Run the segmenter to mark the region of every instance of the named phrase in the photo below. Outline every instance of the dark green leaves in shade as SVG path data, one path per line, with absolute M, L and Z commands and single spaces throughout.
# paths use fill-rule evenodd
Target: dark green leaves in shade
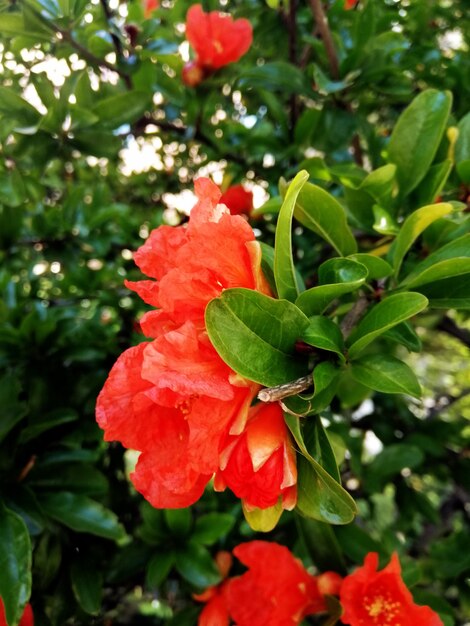
M 294 302 L 299 292 L 293 260 L 292 243 L 292 219 L 295 205 L 299 192 L 308 179 L 308 173 L 305 171 L 300 171 L 296 176 L 288 188 L 282 205 L 279 213 L 276 231 L 274 261 L 274 274 L 277 292 L 280 298 L 284 298 Z
M 327 261 L 320 266 L 318 275 L 319 281 L 319 286 L 309 289 L 301 294 L 296 300 L 296 304 L 307 316 L 313 316 L 323 312 L 330 302 L 344 294 L 353 292 L 363 285 L 368 275 L 368 270 L 364 265 L 350 259 L 342 258 L 335 258 Z
M 30 595 L 31 589 L 31 543 L 29 533 L 25 524 L 21 517 L 6 507 L 0 501 L 0 543 L 2 549 L 0 553 L 0 596 L 3 600 L 7 622 L 11 626 L 17 626 Z
M 302 430 L 300 418 L 286 414 L 285 420 L 300 450 L 297 457 L 298 477 L 298 493 L 297 508 L 302 515 L 331 524 L 346 524 L 353 520 L 356 513 L 356 507 L 354 501 L 329 472 L 333 473 L 337 478 L 338 472 L 333 452 L 324 431 L 319 418 L 309 420 Z M 318 461 L 313 457 L 318 454 Z
M 384 354 L 369 355 L 351 363 L 351 372 L 354 379 L 365 386 L 376 391 L 387 393 L 402 393 L 410 395 L 414 397 L 420 397 L 421 393 L 421 387 L 414 373 L 407 364 L 392 356 Z
M 458 136 L 455 145 L 455 159 L 457 172 L 462 182 L 466 184 L 470 184 L 470 113 L 469 113 L 458 123 Z
M 398 274 L 404 257 L 414 242 L 425 229 L 436 220 L 452 213 L 453 209 L 452 205 L 447 203 L 441 203 L 422 207 L 410 215 L 401 226 L 400 231 L 393 245 L 391 256 L 393 266 L 396 274 Z
M 220 582 L 220 574 L 212 557 L 208 550 L 204 546 L 190 542 L 182 550 L 176 552 L 175 561 L 176 570 L 189 582 L 199 588 L 207 588 Z
M 388 480 L 400 473 L 403 469 L 408 468 L 413 469 L 422 463 L 424 459 L 424 455 L 420 448 L 405 442 L 397 444 L 389 445 L 380 452 L 368 466 L 366 485 L 369 491 L 375 492 L 380 491 Z
M 314 232 L 326 241 L 342 257 L 356 252 L 357 246 L 355 239 L 347 223 L 345 211 L 338 201 L 322 188 L 310 183 L 306 183 L 299 193 L 295 207 L 294 217 L 304 226 Z
M 122 540 L 125 536 L 125 532 L 116 515 L 101 504 L 83 495 L 63 491 L 52 493 L 42 496 L 40 502 L 42 508 L 52 518 L 75 531 L 88 533 L 116 541 Z
M 345 564 L 341 549 L 336 538 L 332 527 L 328 524 L 309 518 L 301 516 L 296 516 L 296 524 L 314 564 L 322 571 L 334 571 L 340 573 L 345 573 Z
M 98 117 L 102 124 L 112 128 L 116 128 L 123 124 L 130 123 L 139 118 L 145 111 L 151 100 L 148 93 L 137 91 L 132 91 L 114 95 L 101 100 L 93 107 L 93 111 Z
M 408 195 L 418 185 L 425 176 L 432 164 L 444 132 L 452 104 L 452 95 L 448 92 L 442 92 L 432 89 L 428 89 L 417 96 L 401 115 L 392 133 L 388 149 L 389 161 L 397 166 L 397 178 L 402 196 Z
M 356 358 L 362 350 L 376 338 L 384 333 L 391 328 L 410 318 L 426 308 L 428 301 L 426 297 L 419 293 L 407 292 L 392 295 L 385 299 L 371 308 L 356 328 L 348 339 L 349 349 L 348 351 L 350 359 Z
M 252 290 L 239 288 L 225 290 L 221 296 L 212 300 L 206 308 L 206 325 L 210 340 L 221 357 L 229 366 L 242 376 L 266 386 L 273 386 L 293 380 L 306 374 L 306 365 L 293 356 L 296 341 L 308 325 L 308 318 L 294 305 L 286 300 L 276 300 Z
M 235 522 L 235 518 L 231 515 L 227 513 L 218 513 L 214 512 L 203 515 L 197 518 L 195 522 L 193 531 L 192 538 L 196 543 L 200 543 L 206 545 L 211 545 L 225 535 L 230 532 Z
M 167 552 L 163 550 L 159 550 L 150 560 L 147 567 L 146 578 L 147 584 L 151 587 L 157 588 L 164 582 L 173 566 L 175 561 L 175 555 L 173 551 Z
M 82 558 L 73 561 L 70 568 L 72 588 L 76 599 L 81 608 L 88 614 L 98 614 L 102 605 L 102 591 L 103 579 L 102 572 L 95 567 L 90 567 L 90 560 Z

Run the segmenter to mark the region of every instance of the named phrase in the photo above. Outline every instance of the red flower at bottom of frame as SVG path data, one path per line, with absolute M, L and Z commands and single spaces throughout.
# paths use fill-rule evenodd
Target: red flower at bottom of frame
M 275 543 L 263 541 L 254 541 L 237 546 L 233 551 L 234 555 L 249 568 L 243 575 L 230 581 L 227 593 L 229 612 L 237 626 L 294 626 L 300 623 L 307 615 L 325 612 L 327 607 L 319 583 L 322 577 L 329 593 L 338 589 L 340 577 L 332 572 L 328 572 L 317 578 L 309 574 L 299 560 L 295 558 L 287 548 Z
M 249 215 L 253 207 L 253 194 L 251 191 L 247 190 L 241 185 L 233 185 L 226 190 L 222 195 L 220 199 L 220 203 L 226 205 L 232 215 L 238 215 L 242 214 Z
M 390 562 L 383 570 L 377 572 L 378 562 L 378 553 L 370 553 L 365 558 L 364 565 L 344 579 L 340 593 L 340 601 L 344 612 L 341 618 L 343 623 L 352 626 L 443 626 L 441 619 L 430 607 L 416 605 L 410 592 L 401 578 L 401 569 L 398 557 L 395 552 Z
M 24 610 L 24 612 L 20 621 L 19 626 L 34 626 L 34 618 L 31 605 L 27 604 Z M 4 609 L 4 605 L 2 600 L 0 597 L 0 626 L 7 626 L 7 623 Z
M 280 406 L 276 403 L 265 404 L 261 403 L 250 409 L 247 423 L 243 432 L 237 436 L 229 435 L 220 457 L 220 468 L 215 477 L 214 486 L 215 490 L 223 490 L 227 485 L 241 500 L 248 511 L 254 508 L 265 509 L 276 505 L 282 498 L 282 508 L 290 510 L 295 507 L 297 495 L 296 488 L 297 476 L 295 454 Z

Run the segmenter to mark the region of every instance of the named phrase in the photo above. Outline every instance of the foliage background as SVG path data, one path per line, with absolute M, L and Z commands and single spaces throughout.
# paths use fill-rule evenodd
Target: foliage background
M 207 9 L 223 9 L 249 18 L 255 29 L 254 46 L 240 62 L 216 73 L 195 90 L 186 88 L 179 79 L 187 49 L 182 25 L 190 2 L 163 0 L 160 8 L 146 19 L 140 2 L 69 0 L 22 0 L 0 3 L 0 154 L 0 225 L 1 257 L 0 406 L 1 545 L 27 566 L 20 578 L 26 590 L 29 558 L 32 552 L 32 600 L 38 625 L 87 624 L 194 624 L 198 610 L 189 594 L 218 580 L 211 555 L 253 536 L 234 497 L 209 493 L 189 511 L 154 511 L 130 486 L 126 476 L 135 459 L 118 445 L 106 445 L 94 420 L 94 403 L 113 361 L 126 347 L 142 339 L 135 324 L 144 306 L 122 286 L 125 277 L 137 277 L 131 254 L 159 223 L 181 223 L 189 200 L 178 193 L 197 175 L 211 173 L 222 186 L 242 181 L 256 190 L 257 205 L 277 196 L 279 176 L 289 179 L 301 166 L 351 208 L 359 167 L 379 167 L 392 128 L 401 112 L 416 94 L 428 87 L 453 90 L 452 127 L 467 114 L 470 97 L 470 8 L 465 0 L 371 0 L 346 13 L 341 0 L 328 2 L 328 16 L 339 63 L 336 71 L 316 30 L 309 3 L 255 0 L 204 4 Z M 369 395 L 352 382 L 335 402 L 331 431 L 348 454 L 341 467 L 343 479 L 360 507 L 360 524 L 336 530 L 346 565 L 357 564 L 369 549 L 385 556 L 398 547 L 405 556 L 405 581 L 416 586 L 416 599 L 442 612 L 447 624 L 463 624 L 470 611 L 468 530 L 470 461 L 468 450 L 470 325 L 465 313 L 445 315 L 437 311 L 420 319 L 424 353 L 408 356 L 425 387 L 424 402 L 415 403 L 398 396 Z M 321 241 L 298 226 L 295 231 L 298 267 L 307 277 L 326 252 Z M 303 541 L 292 515 L 284 515 L 280 526 L 269 535 L 309 560 L 309 540 Z M 452 172 L 442 197 L 468 202 L 470 174 Z M 272 244 L 275 220 L 269 212 L 252 223 L 263 240 Z M 366 246 L 377 245 L 383 234 L 371 231 L 362 235 Z M 0 590 L 4 590 L 8 566 L 0 570 Z M 470 160 L 470 141 L 461 149 Z

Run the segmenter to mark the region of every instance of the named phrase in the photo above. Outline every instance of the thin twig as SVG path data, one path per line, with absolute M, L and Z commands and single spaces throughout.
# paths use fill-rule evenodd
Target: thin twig
M 470 348 L 470 331 L 460 328 L 452 319 L 447 316 L 444 316 L 437 326 L 436 328 L 459 340 L 462 344 Z
M 340 325 L 341 330 L 343 334 L 344 338 L 347 338 L 355 326 L 358 321 L 362 316 L 367 308 L 369 303 L 365 296 L 361 296 L 355 303 L 345 316 L 342 321 Z
M 328 20 L 323 8 L 321 0 L 310 0 L 312 10 L 316 24 L 324 44 L 330 67 L 330 71 L 332 76 L 336 81 L 340 76 L 339 69 L 339 63 L 332 35 L 329 27 Z
M 124 59 L 124 53 L 122 43 L 120 39 L 116 33 L 112 32 L 112 27 L 113 13 L 110 8 L 108 4 L 107 0 L 100 0 L 101 5 L 107 21 L 109 27 L 110 33 L 116 52 L 116 56 L 118 61 Z M 122 77 L 128 89 L 132 89 L 133 88 L 131 77 L 127 74 L 122 74 Z
M 258 399 L 263 402 L 273 402 L 278 401 L 306 390 L 313 384 L 313 380 L 312 373 L 308 375 L 287 383 L 268 388 L 262 389 L 258 394 Z

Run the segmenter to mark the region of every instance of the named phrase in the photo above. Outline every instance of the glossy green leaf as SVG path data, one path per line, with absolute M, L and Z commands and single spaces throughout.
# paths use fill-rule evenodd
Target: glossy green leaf
M 399 231 L 399 226 L 395 219 L 389 211 L 378 205 L 374 205 L 372 210 L 373 210 L 374 221 L 373 228 L 378 233 L 385 235 L 396 235 Z
M 147 566 L 146 575 L 146 582 L 151 587 L 158 588 L 165 581 L 175 562 L 175 555 L 173 551 L 166 551 L 162 550 L 153 555 Z
M 393 268 L 388 262 L 381 258 L 368 253 L 357 253 L 347 257 L 365 266 L 368 271 L 368 280 L 377 280 L 389 277 L 393 272 Z
M 190 508 L 183 508 L 179 509 L 164 509 L 164 517 L 171 534 L 177 537 L 185 537 L 189 533 L 192 523 L 192 516 Z
M 246 88 L 251 87 L 257 89 L 264 89 L 270 91 L 280 91 L 283 93 L 302 93 L 306 91 L 306 84 L 304 74 L 299 68 L 289 63 L 282 61 L 276 61 L 256 67 L 252 66 L 240 74 L 237 82 L 240 87 Z
M 365 530 L 357 523 L 353 523 L 348 525 L 334 527 L 334 531 L 342 551 L 354 562 L 359 563 L 363 562 L 366 555 L 371 552 L 377 552 L 380 556 L 384 555 L 389 556 L 384 545 L 371 537 L 370 533 Z
M 190 542 L 176 551 L 175 560 L 175 564 L 176 568 L 183 578 L 197 587 L 206 588 L 219 583 L 221 576 L 215 563 L 207 549 L 201 545 Z
M 429 300 L 429 306 L 432 308 L 438 308 L 447 309 L 452 308 L 466 310 L 470 308 L 470 266 L 468 259 L 464 259 L 467 269 L 465 275 L 454 275 L 451 277 L 434 281 L 418 287 L 419 291 L 423 293 Z
M 375 201 L 379 205 L 387 209 L 393 202 L 396 189 L 396 166 L 391 163 L 371 171 L 361 183 L 358 189 L 367 192 Z
M 300 171 L 289 185 L 282 205 L 280 210 L 276 229 L 274 263 L 274 274 L 278 296 L 294 302 L 299 292 L 293 258 L 291 230 L 292 232 L 292 220 L 295 204 L 300 191 L 308 179 L 308 173 L 304 171 Z
M 454 153 L 457 172 L 463 183 L 470 184 L 470 112 L 461 119 L 458 125 L 458 136 L 455 145 Z
M 415 397 L 421 397 L 421 388 L 416 376 L 409 366 L 395 357 L 385 354 L 376 354 L 367 356 L 351 363 L 351 372 L 354 379 L 365 386 L 376 391 L 393 394 L 398 393 L 403 393 Z
M 3 600 L 6 618 L 9 626 L 17 626 L 19 622 L 26 604 L 29 599 L 31 591 L 31 543 L 29 533 L 23 519 L 18 515 L 9 509 L 0 500 L 0 596 Z
M 391 295 L 372 307 L 351 334 L 347 342 L 349 346 L 348 353 L 350 359 L 355 359 L 366 346 L 370 344 L 373 340 L 384 333 L 391 328 L 417 314 L 426 308 L 428 301 L 422 294 L 409 292 Z
M 300 515 L 296 517 L 296 524 L 300 535 L 303 539 L 314 564 L 322 571 L 334 571 L 341 574 L 346 574 L 346 566 L 342 552 L 333 530 L 330 525 L 313 519 L 304 517 Z
M 83 495 L 63 491 L 43 495 L 39 501 L 46 514 L 62 524 L 75 531 L 87 533 L 113 540 L 119 541 L 125 537 L 125 532 L 116 515 L 101 504 Z
M 409 323 L 403 322 L 389 329 L 383 336 L 385 338 L 405 346 L 409 350 L 413 352 L 420 352 L 422 349 L 422 343 L 415 331 Z
M 324 239 L 342 257 L 356 252 L 357 246 L 355 239 L 347 223 L 344 209 L 334 197 L 320 187 L 307 182 L 299 193 L 295 207 L 294 216 L 302 225 L 311 230 Z
M 323 410 L 329 406 L 335 394 L 337 384 L 340 371 L 334 364 L 328 361 L 324 361 L 315 366 L 313 373 L 313 392 L 309 394 L 304 393 L 298 394 L 285 398 L 282 403 L 285 410 L 296 416 L 305 416 L 314 414 Z
M 344 340 L 340 329 L 337 324 L 327 317 L 321 316 L 313 316 L 309 318 L 309 324 L 300 337 L 301 340 L 310 345 L 328 351 L 334 352 L 340 356 L 341 360 L 344 360 L 343 352 L 344 348 Z
M 101 123 L 109 127 L 116 128 L 124 124 L 128 124 L 139 118 L 146 110 L 149 105 L 149 95 L 145 92 L 133 91 L 123 93 L 110 96 L 101 100 L 93 107 L 92 112 L 100 118 Z
M 447 203 L 441 203 L 423 207 L 412 213 L 401 226 L 399 233 L 391 249 L 391 257 L 396 276 L 398 275 L 403 259 L 408 251 L 419 236 L 426 228 L 436 220 L 445 216 L 453 212 L 453 206 Z
M 230 532 L 235 523 L 235 517 L 227 513 L 218 513 L 214 512 L 203 515 L 197 518 L 192 535 L 192 540 L 197 543 L 208 545 L 211 545 Z
M 443 261 L 453 260 L 459 257 L 470 258 L 470 232 L 443 246 L 432 253 L 421 262 L 414 266 L 413 270 L 400 282 L 400 287 L 410 288 L 411 285 L 416 285 L 416 281 L 420 281 L 419 276 L 429 269 Z M 448 269 L 452 269 L 452 265 L 448 267 Z M 458 270 L 458 267 L 454 268 Z
M 19 400 L 19 395 L 21 391 L 21 386 L 17 378 L 11 374 L 5 374 L 0 380 L 0 404 L 2 407 L 2 417 L 0 421 L 0 443 L 15 426 L 18 422 L 24 418 L 28 411 L 26 403 Z
M 416 204 L 420 206 L 435 202 L 436 200 L 443 190 L 451 172 L 453 167 L 453 163 L 451 159 L 447 159 L 442 162 L 432 165 L 424 178 L 416 189 L 415 194 L 417 199 Z
M 428 89 L 417 96 L 401 115 L 392 133 L 388 149 L 389 161 L 397 166 L 397 176 L 401 195 L 406 195 L 416 187 L 424 177 L 432 164 L 444 132 L 452 104 L 452 95 L 448 92 L 442 92 L 432 89 Z
M 90 567 L 90 561 L 83 558 L 75 559 L 72 563 L 70 569 L 72 588 L 76 599 L 81 608 L 88 614 L 94 615 L 98 614 L 101 608 L 103 585 L 103 578 L 102 573 L 97 567 Z
M 296 306 L 286 300 L 276 300 L 253 290 L 238 288 L 225 290 L 220 297 L 213 299 L 206 307 L 206 325 L 210 340 L 221 357 L 229 366 L 242 376 L 266 386 L 272 386 L 298 378 L 306 373 L 306 366 L 293 355 L 296 341 L 308 324 L 308 320 Z
M 353 499 L 341 486 L 310 454 L 305 444 L 299 418 L 288 414 L 284 418 L 300 450 L 301 454 L 297 456 L 298 466 L 298 494 L 297 507 L 301 514 L 330 524 L 346 524 L 353 520 L 356 513 L 356 507 Z
M 453 277 L 460 276 L 470 273 L 470 257 L 458 257 L 438 262 L 424 270 L 412 279 L 407 279 L 402 283 L 402 287 L 406 282 L 406 288 L 414 288 L 431 283 Z
M 350 259 L 340 258 L 331 259 L 322 264 L 319 269 L 319 286 L 309 289 L 301 294 L 296 301 L 296 305 L 308 316 L 313 316 L 322 313 L 329 304 L 335 299 L 347 293 L 350 293 L 356 290 L 364 284 L 368 275 L 367 268 L 363 265 Z

